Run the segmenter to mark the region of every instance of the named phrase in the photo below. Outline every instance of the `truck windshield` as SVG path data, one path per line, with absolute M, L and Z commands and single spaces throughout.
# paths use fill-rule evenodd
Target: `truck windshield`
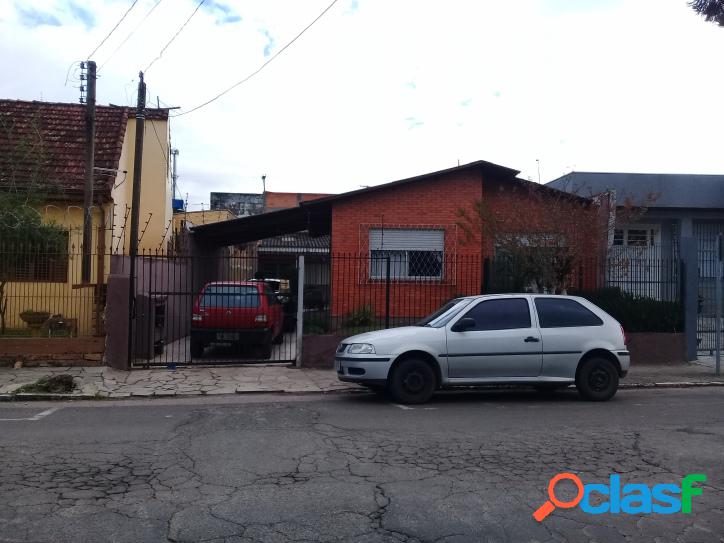
M 465 307 L 470 304 L 470 299 L 457 298 L 449 301 L 433 313 L 415 325 L 420 326 L 425 326 L 437 328 L 444 326 L 448 322 Z

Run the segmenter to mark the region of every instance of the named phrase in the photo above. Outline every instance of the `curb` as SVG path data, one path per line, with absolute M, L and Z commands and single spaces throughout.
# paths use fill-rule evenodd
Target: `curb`
M 105 395 L 70 394 L 40 394 L 34 393 L 0 394 L 0 402 L 43 401 L 94 400 L 98 401 L 173 398 L 224 397 L 239 395 L 265 395 L 270 394 L 293 395 L 324 395 L 348 393 L 368 392 L 364 389 L 350 388 L 313 391 L 298 391 L 278 389 L 252 390 L 245 390 L 219 394 L 209 394 L 201 392 L 183 393 L 170 393 L 134 395 L 130 393 L 121 393 L 117 396 Z
M 686 388 L 709 387 L 724 387 L 724 381 L 712 381 L 692 382 L 683 381 L 679 382 L 670 382 L 648 383 L 619 383 L 619 389 L 633 389 L 656 388 Z

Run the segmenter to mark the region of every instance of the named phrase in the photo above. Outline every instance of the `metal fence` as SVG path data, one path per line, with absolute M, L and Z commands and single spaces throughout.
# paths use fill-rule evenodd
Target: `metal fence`
M 84 256 L 82 246 L 73 244 L 71 239 L 66 246 L 37 244 L 0 244 L 0 337 L 9 338 L 34 337 L 76 337 L 101 336 L 105 334 L 104 315 L 106 300 L 106 283 L 110 266 L 110 254 L 99 253 L 96 249 L 84 257 L 90 259 L 90 280 L 83 280 L 82 267 Z
M 319 285 L 308 291 L 305 287 L 304 334 L 321 334 L 328 333 L 346 335 L 377 329 L 413 324 L 432 312 L 449 299 L 459 296 L 479 294 L 482 290 L 481 258 L 474 256 L 445 256 L 441 252 L 416 250 L 412 251 L 375 251 L 370 254 L 345 253 L 331 255 L 329 259 L 330 273 L 329 285 Z

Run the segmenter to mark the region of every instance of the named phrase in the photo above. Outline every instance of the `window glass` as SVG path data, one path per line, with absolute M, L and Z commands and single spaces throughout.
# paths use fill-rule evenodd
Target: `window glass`
M 496 299 L 483 301 L 468 311 L 462 318 L 472 318 L 476 323 L 475 327 L 469 330 L 477 331 L 511 329 L 530 328 L 531 324 L 529 306 L 527 300 L 523 298 L 508 298 L 504 299 Z
M 452 299 L 433 313 L 415 325 L 418 326 L 427 326 L 435 328 L 439 328 L 443 326 L 470 303 L 470 299 Z
M 563 298 L 535 298 L 535 304 L 539 319 L 541 328 L 571 327 L 594 326 L 599 326 L 604 323 L 600 318 L 582 305 L 574 300 Z
M 204 293 L 201 300 L 200 306 L 206 308 L 257 308 L 260 304 L 259 291 L 255 285 L 211 285 L 205 289 Z
M 442 278 L 443 266 L 443 253 L 438 251 L 414 250 L 372 250 L 370 253 L 371 257 L 370 268 L 370 277 L 376 279 L 385 279 L 387 275 L 387 260 L 389 257 L 390 279 L 437 279 Z
M 646 246 L 648 243 L 648 231 L 645 229 L 628 229 L 628 246 Z
M 622 229 L 615 229 L 614 232 L 613 245 L 617 245 L 620 246 L 624 245 L 624 233 Z

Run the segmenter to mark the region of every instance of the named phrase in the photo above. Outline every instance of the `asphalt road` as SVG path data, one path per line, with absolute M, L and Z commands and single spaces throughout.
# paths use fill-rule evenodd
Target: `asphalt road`
M 402 408 L 370 394 L 291 397 L 256 396 L 207 399 L 0 405 L 0 541 L 44 542 L 169 541 L 255 542 L 320 541 L 394 542 L 533 541 L 671 541 L 694 542 L 724 541 L 724 389 L 622 390 L 612 402 L 600 404 L 580 402 L 574 390 L 546 398 L 529 391 L 448 394 L 423 407 Z M 586 514 L 580 508 L 556 510 L 540 524 L 531 515 L 546 499 L 547 481 L 560 471 L 577 473 L 584 483 L 607 483 L 610 473 L 619 473 L 624 483 L 679 483 L 687 473 L 705 473 L 708 478 L 700 496 L 694 496 L 691 514 L 654 515 Z M 573 485 L 565 481 L 557 490 L 559 499 L 570 499 Z

